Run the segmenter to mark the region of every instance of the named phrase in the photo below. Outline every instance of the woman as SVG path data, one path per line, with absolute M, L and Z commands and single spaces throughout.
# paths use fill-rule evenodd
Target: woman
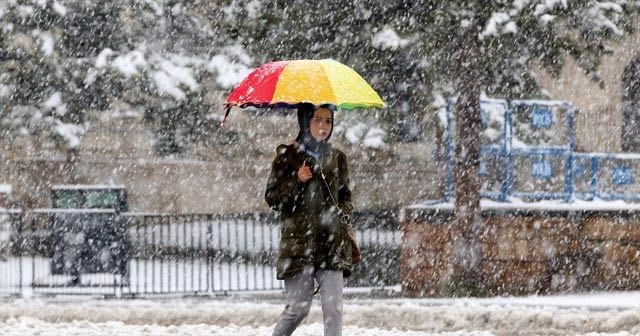
M 280 145 L 277 149 L 277 155 L 272 164 L 272 169 L 266 190 L 265 198 L 270 207 L 280 212 L 281 222 L 281 239 L 276 267 L 278 279 L 284 280 L 287 304 L 275 327 L 273 336 L 290 335 L 309 313 L 314 293 L 314 280 L 318 282 L 324 321 L 324 336 L 342 335 L 343 277 L 350 276 L 353 259 L 359 259 L 359 250 L 355 241 L 349 220 L 352 208 L 347 159 L 344 153 L 332 147 L 328 141 L 332 132 L 335 107 L 331 105 L 316 106 L 305 103 L 298 106 L 298 122 L 300 129 L 295 143 L 288 145 Z

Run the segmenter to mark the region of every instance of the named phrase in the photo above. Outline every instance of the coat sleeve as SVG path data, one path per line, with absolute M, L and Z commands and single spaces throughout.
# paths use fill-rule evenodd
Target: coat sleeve
M 338 170 L 339 177 L 338 198 L 338 202 L 341 209 L 347 214 L 351 215 L 353 210 L 352 199 L 352 195 L 350 187 L 350 181 L 349 172 L 346 155 L 339 151 L 338 159 L 339 171 Z
M 286 146 L 278 146 L 277 155 L 273 161 L 271 167 L 271 172 L 267 184 L 265 195 L 265 199 L 268 205 L 273 209 L 279 211 L 292 211 L 304 187 L 304 183 L 298 180 L 295 169 L 293 169 L 287 160 L 286 151 Z

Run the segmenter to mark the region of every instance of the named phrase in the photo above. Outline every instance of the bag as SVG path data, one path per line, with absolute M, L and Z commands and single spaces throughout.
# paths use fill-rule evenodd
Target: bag
M 340 221 L 343 233 L 343 237 L 350 246 L 351 248 L 351 258 L 353 264 L 357 263 L 361 261 L 361 251 L 358 243 L 350 220 L 350 216 L 346 214 L 341 214 Z

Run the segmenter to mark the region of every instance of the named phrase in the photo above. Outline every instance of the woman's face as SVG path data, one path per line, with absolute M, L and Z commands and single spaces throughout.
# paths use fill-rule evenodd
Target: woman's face
M 317 141 L 322 141 L 326 139 L 331 132 L 333 123 L 331 111 L 326 108 L 320 108 L 315 111 L 313 118 L 310 123 L 310 132 L 313 138 Z

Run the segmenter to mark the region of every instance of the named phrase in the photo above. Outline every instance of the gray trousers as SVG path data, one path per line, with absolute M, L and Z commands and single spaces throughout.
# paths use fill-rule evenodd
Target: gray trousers
M 273 336 L 290 336 L 304 318 L 308 315 L 311 305 L 314 293 L 314 277 L 319 284 L 324 326 L 324 336 L 342 336 L 343 288 L 343 272 L 330 270 L 315 270 L 312 266 L 302 271 L 292 275 L 284 279 L 285 291 L 287 303 L 274 329 Z

